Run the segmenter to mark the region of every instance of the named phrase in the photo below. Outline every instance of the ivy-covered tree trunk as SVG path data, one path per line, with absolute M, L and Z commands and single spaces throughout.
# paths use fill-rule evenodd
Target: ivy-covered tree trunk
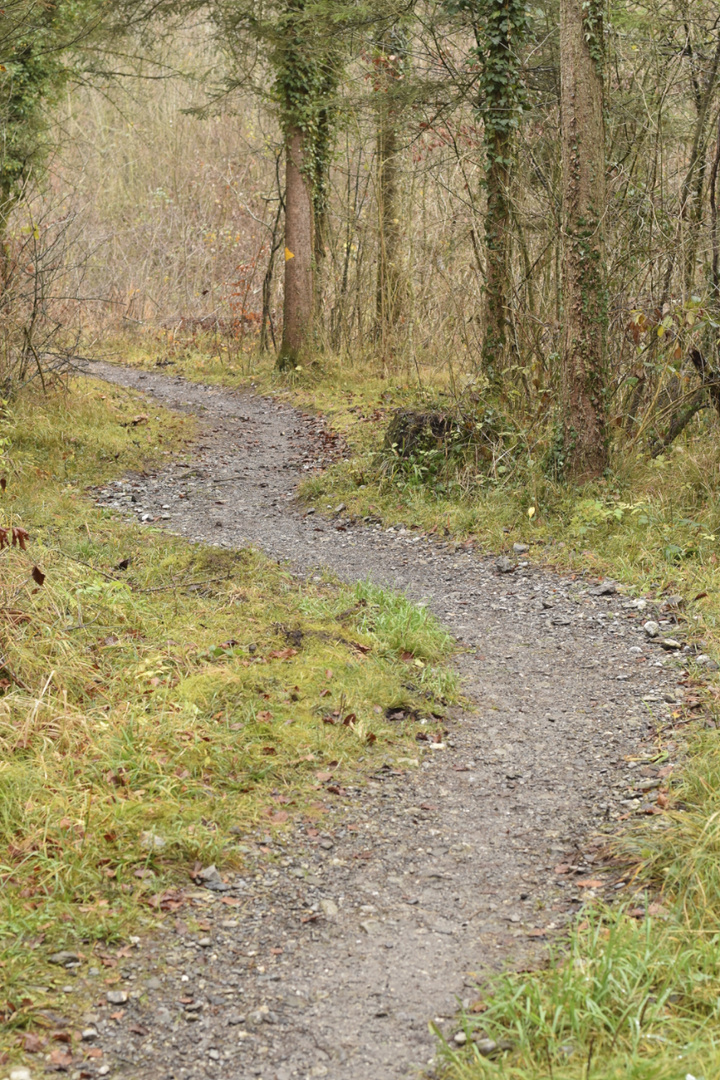
M 509 188 L 511 177 L 510 165 L 512 149 L 512 141 L 509 131 L 486 126 L 487 168 L 486 182 L 487 202 L 485 219 L 486 279 L 483 309 L 484 313 L 484 333 L 482 357 L 483 370 L 493 382 L 501 383 L 507 366 L 508 336 L 512 295 L 512 283 L 510 253 L 510 231 L 511 213 Z
M 476 53 L 480 63 L 478 86 L 477 111 L 483 122 L 486 166 L 485 183 L 487 198 L 485 217 L 485 244 L 486 270 L 483 302 L 484 332 L 481 363 L 483 370 L 493 384 L 501 385 L 508 365 L 508 346 L 512 299 L 511 244 L 511 185 L 515 158 L 516 136 L 525 101 L 525 89 L 523 84 L 521 51 L 527 27 L 526 0 L 449 0 L 450 8 L 469 13 L 476 40 Z
M 286 177 L 285 198 L 286 210 L 285 243 L 284 316 L 282 342 L 276 365 L 281 371 L 296 365 L 312 333 L 314 310 L 314 221 L 311 170 L 306 156 L 307 137 L 301 128 L 296 125 L 289 128 L 286 137 Z
M 605 381 L 607 309 L 604 239 L 605 189 L 605 136 L 603 110 L 603 49 L 602 0 L 560 0 L 561 113 L 563 176 L 564 258 L 564 334 L 562 368 L 562 398 L 565 472 L 576 481 L 601 476 L 607 464 Z

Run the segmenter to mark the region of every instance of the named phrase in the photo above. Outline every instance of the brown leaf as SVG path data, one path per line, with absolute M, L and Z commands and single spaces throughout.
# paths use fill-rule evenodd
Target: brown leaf
M 68 1044 L 72 1042 L 71 1036 L 69 1032 L 64 1030 L 58 1030 L 51 1033 L 51 1037 L 54 1041 L 63 1043 Z
M 137 1024 L 129 1026 L 129 1031 L 134 1034 L 142 1036 L 145 1036 L 149 1034 L 149 1029 L 145 1027 L 140 1024 Z
M 0 477 L 0 491 L 5 492 L 7 484 L 7 480 L 5 476 L 1 476 L 3 477 Z
M 85 1057 L 88 1059 L 95 1059 L 103 1057 L 103 1050 L 98 1047 L 91 1047 L 85 1051 Z
M 323 783 L 329 781 L 332 777 L 332 773 L 324 771 L 320 771 L 315 774 L 317 780 Z
M 22 1042 L 22 1049 L 27 1053 L 40 1053 L 45 1044 L 45 1040 L 41 1039 L 37 1034 L 30 1032 L 26 1032 L 23 1037 Z
M 273 717 L 272 713 L 266 710 L 257 713 L 257 720 L 261 722 L 268 722 L 272 721 Z
M 38 586 L 42 586 L 46 578 L 46 576 L 37 566 L 33 566 L 31 573 L 32 578 Z
M 297 655 L 298 655 L 298 650 L 294 648 L 289 647 L 279 651 L 269 652 L 268 657 L 272 659 L 288 660 Z
M 51 1051 L 49 1056 L 51 1065 L 55 1067 L 55 1069 L 63 1071 L 67 1070 L 72 1063 L 72 1054 L 58 1048 Z
M 30 538 L 29 533 L 24 529 L 20 527 L 12 527 L 12 546 L 18 545 L 24 552 L 26 549 L 26 544 Z
M 271 746 L 266 746 L 261 748 L 264 755 L 275 756 L 277 752 L 276 748 Z
M 584 879 L 582 880 L 578 880 L 575 884 L 580 888 L 599 888 L 603 886 L 604 882 L 599 879 Z
M 554 873 L 561 875 L 568 874 L 572 867 L 568 864 L 558 864 L 554 869 Z

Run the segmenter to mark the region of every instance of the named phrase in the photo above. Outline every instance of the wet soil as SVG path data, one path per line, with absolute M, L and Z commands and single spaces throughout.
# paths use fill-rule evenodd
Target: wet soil
M 244 845 L 247 863 L 243 873 L 187 890 L 161 934 L 140 942 L 120 963 L 119 1005 L 108 1003 L 103 977 L 95 968 L 77 973 L 97 1003 L 85 1017 L 89 1042 L 104 1053 L 87 1064 L 87 1075 L 108 1074 L 141 1080 L 205 1076 L 224 1078 L 382 1080 L 432 1074 L 436 1044 L 427 1026 L 433 1020 L 452 1037 L 456 1005 L 476 999 L 478 985 L 493 971 L 537 958 L 546 940 L 601 888 L 622 896 L 625 882 L 600 859 L 603 837 L 621 816 L 654 812 L 658 783 L 654 738 L 682 699 L 683 657 L 646 638 L 643 622 L 666 618 L 655 605 L 639 606 L 608 583 L 566 579 L 518 555 L 510 559 L 485 558 L 408 530 L 349 520 L 338 507 L 324 516 L 307 512 L 295 497 L 298 480 L 344 452 L 320 419 L 258 396 L 195 384 L 175 377 L 97 363 L 88 370 L 95 376 L 139 390 L 164 407 L 189 411 L 199 418 L 199 436 L 189 458 L 148 475 L 127 477 L 95 493 L 99 504 L 197 541 L 232 548 L 253 544 L 307 577 L 331 571 L 346 582 L 369 578 L 425 601 L 463 646 L 457 661 L 470 705 L 453 713 L 444 743 L 411 759 L 386 765 L 361 788 L 321 793 L 326 812 L 318 826 L 303 824 L 280 840 L 259 835 Z M 189 929 L 190 917 L 200 919 L 200 932 Z

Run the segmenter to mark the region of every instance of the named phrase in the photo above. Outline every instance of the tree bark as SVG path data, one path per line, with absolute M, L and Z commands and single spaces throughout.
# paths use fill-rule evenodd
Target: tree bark
M 562 396 L 565 470 L 569 477 L 581 481 L 602 475 L 608 460 L 605 394 L 605 373 L 607 314 L 604 237 L 605 190 L 605 137 L 603 111 L 603 40 L 601 0 L 560 0 L 561 128 L 563 171 L 564 264 L 564 332 L 562 374 Z
M 284 316 L 282 342 L 277 362 L 278 370 L 287 370 L 298 363 L 312 336 L 314 308 L 314 225 L 312 181 L 305 157 L 305 135 L 298 126 L 289 128 L 286 138 L 285 241 Z
M 495 130 L 487 149 L 488 163 L 486 180 L 487 192 L 487 205 L 485 219 L 486 275 L 484 298 L 484 333 L 482 357 L 482 367 L 491 380 L 500 384 L 507 365 L 508 331 L 512 290 L 510 258 L 510 232 L 511 210 L 509 191 L 511 175 L 510 164 L 512 149 L 512 139 L 508 130 Z
M 401 33 L 394 27 L 382 44 L 382 51 L 378 59 L 379 78 L 376 86 L 377 106 L 377 194 L 379 227 L 376 302 L 378 333 L 383 347 L 396 331 L 404 313 L 402 241 L 398 149 L 399 106 L 397 100 L 397 88 L 401 74 L 403 43 Z

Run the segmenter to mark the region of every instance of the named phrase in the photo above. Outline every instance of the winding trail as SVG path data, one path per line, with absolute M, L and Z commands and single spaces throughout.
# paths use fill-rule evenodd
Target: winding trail
M 98 502 L 160 524 L 192 540 L 237 547 L 251 543 L 305 575 L 327 567 L 346 582 L 368 577 L 424 600 L 466 647 L 458 661 L 471 707 L 454 715 L 444 749 L 426 756 L 418 767 L 384 768 L 364 786 L 333 800 L 320 832 L 303 826 L 282 842 L 248 844 L 246 869 L 223 893 L 191 889 L 189 897 L 206 930 L 193 935 L 182 920 L 134 952 L 123 969 L 129 999 L 121 1014 L 110 1004 L 87 1014 L 114 1074 L 142 1080 L 182 1077 L 365 1080 L 431 1075 L 435 1045 L 427 1024 L 435 1018 L 450 1036 L 456 1002 L 477 997 L 476 986 L 489 972 L 533 957 L 546 934 L 563 925 L 593 889 L 576 884 L 600 876 L 611 889 L 623 886 L 593 862 L 598 845 L 588 841 L 620 815 L 644 808 L 656 769 L 633 761 L 682 695 L 677 663 L 642 634 L 643 614 L 624 596 L 523 563 L 512 573 L 499 573 L 496 563 L 407 532 L 307 514 L 294 500 L 299 476 L 323 463 L 331 443 L 318 420 L 260 397 L 96 362 L 87 373 L 143 392 L 161 405 L 197 414 L 201 427 L 191 467 L 172 463 L 157 473 L 107 485 Z M 572 866 L 570 873 L 554 873 L 561 861 Z

